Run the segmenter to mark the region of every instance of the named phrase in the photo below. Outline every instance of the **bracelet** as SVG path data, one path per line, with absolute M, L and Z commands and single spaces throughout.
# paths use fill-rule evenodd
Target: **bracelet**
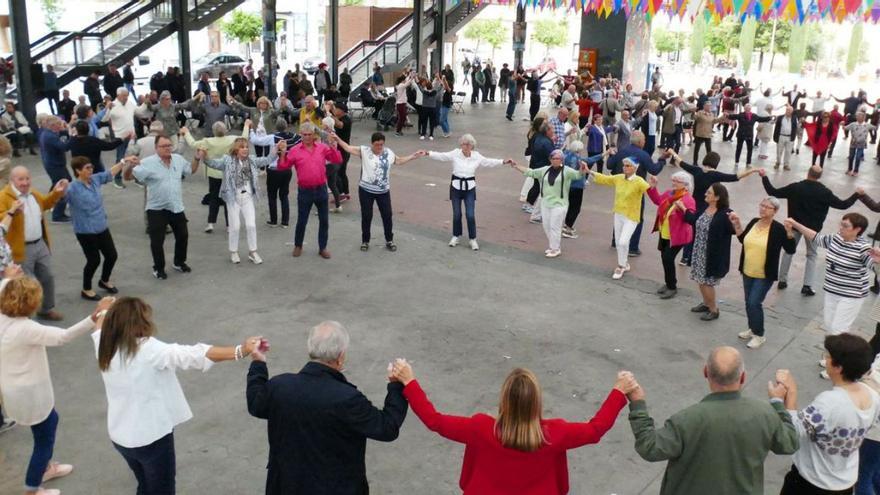
M 234 359 L 237 361 L 241 359 L 242 359 L 243 355 L 242 354 L 242 346 L 240 345 L 236 345 L 234 351 Z

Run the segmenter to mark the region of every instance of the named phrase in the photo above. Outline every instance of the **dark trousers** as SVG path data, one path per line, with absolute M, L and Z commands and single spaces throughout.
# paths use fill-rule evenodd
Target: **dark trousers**
M 361 211 L 362 243 L 366 243 L 370 242 L 371 236 L 371 226 L 373 215 L 373 203 L 377 204 L 382 221 L 385 240 L 387 242 L 393 242 L 393 231 L 392 212 L 390 192 L 387 192 L 378 194 L 367 191 L 361 187 L 359 190 L 359 199 Z
M 584 191 L 584 189 L 571 187 L 569 190 L 569 203 L 565 219 L 564 224 L 570 228 L 574 228 L 575 223 L 579 215 L 581 209 Z
M 765 331 L 764 324 L 763 302 L 769 290 L 773 285 L 773 281 L 765 278 L 761 279 L 753 278 L 743 274 L 743 285 L 747 317 L 749 328 L 756 336 L 764 336 Z
M 57 114 L 57 112 L 59 101 L 59 91 L 56 89 L 52 90 L 44 90 L 43 92 L 44 96 L 49 104 L 52 115 Z
M 530 92 L 530 100 L 529 113 L 530 121 L 533 121 L 540 108 L 540 104 L 541 100 L 540 95 L 536 92 Z
M 281 211 L 281 225 L 288 225 L 290 213 L 289 208 L 289 194 L 290 184 L 292 177 L 292 170 L 281 171 L 268 169 L 267 174 L 267 193 L 269 209 L 269 222 L 273 224 L 277 224 L 277 204 L 280 199 Z
M 496 85 L 488 85 L 489 95 L 489 100 L 494 102 L 495 100 Z
M 350 195 L 349 182 L 347 175 L 347 166 L 350 159 L 350 153 L 340 149 L 340 153 L 342 156 L 342 161 L 339 167 L 337 174 L 337 178 L 339 189 L 341 194 Z
M 328 216 L 328 199 L 327 186 L 323 184 L 319 186 L 311 188 L 298 188 L 297 202 L 298 214 L 295 232 L 294 245 L 297 247 L 302 247 L 306 228 L 308 221 L 310 212 L 313 205 L 317 208 L 319 220 L 318 242 L 320 251 L 325 250 L 328 242 L 329 221 Z
M 666 287 L 671 290 L 677 290 L 677 276 L 675 264 L 675 258 L 683 246 L 671 246 L 670 240 L 660 237 L 658 247 L 661 254 L 661 259 L 663 268 Z
M 481 88 L 475 81 L 472 81 L 472 88 L 471 103 L 473 104 L 477 102 L 480 92 Z
M 875 358 L 880 352 L 880 323 L 877 323 L 875 327 L 875 335 L 871 338 L 870 342 Z
M 708 153 L 712 151 L 711 142 L 711 138 L 695 137 L 694 140 L 694 146 L 693 165 L 699 166 L 699 162 L 698 159 L 700 147 L 704 144 Z
M 844 490 L 836 491 L 827 490 L 816 487 L 800 475 L 796 467 L 793 464 L 791 469 L 785 476 L 783 486 L 779 495 L 849 495 L 854 493 L 852 488 Z
M 228 212 L 225 204 L 220 198 L 219 194 L 222 182 L 221 178 L 208 177 L 208 183 L 209 187 L 208 196 L 208 216 L 207 223 L 212 224 L 216 223 L 221 204 L 223 206 L 226 225 L 228 226 Z
M 601 159 L 594 163 L 595 169 L 600 173 L 604 172 L 603 171 L 604 165 L 604 159 Z M 590 152 L 588 153 L 589 157 L 593 157 L 597 155 L 600 155 L 604 152 L 601 151 L 597 152 Z
M 739 163 L 743 146 L 745 145 L 747 153 L 746 158 L 746 163 L 747 165 L 751 164 L 752 159 L 753 143 L 753 139 L 750 137 L 739 137 L 738 135 L 735 153 L 735 164 Z
M 398 102 L 395 107 L 397 114 L 396 132 L 401 133 L 403 129 L 406 122 L 407 112 L 407 107 L 406 102 L 400 103 Z
M 726 123 L 722 124 L 722 135 L 723 141 L 730 141 L 733 137 L 736 130 L 736 126 Z
M 858 481 L 855 487 L 855 495 L 875 495 L 880 494 L 880 442 L 865 438 L 859 450 L 859 472 Z
M 50 192 L 60 180 L 65 179 L 69 181 L 73 181 L 70 175 L 64 168 L 58 169 L 54 168 L 50 169 L 47 168 L 46 171 L 52 182 L 50 189 Z M 53 208 L 51 218 L 55 221 L 60 220 L 64 217 L 67 204 L 66 196 L 60 199 Z
M 269 155 L 271 151 L 272 147 L 271 146 L 255 145 L 254 147 L 255 155 L 258 157 L 264 157 Z
M 168 210 L 147 210 L 148 229 L 154 270 L 164 271 L 165 266 L 164 242 L 166 235 L 166 229 L 170 224 L 175 240 L 173 264 L 177 267 L 186 262 L 188 240 L 187 219 L 184 212 L 174 213 Z
M 815 166 L 817 158 L 819 159 L 819 164 L 820 168 L 823 168 L 825 159 L 828 154 L 827 152 L 820 154 L 818 154 L 814 151 L 812 154 L 812 160 L 811 164 Z
M 88 291 L 92 289 L 92 279 L 98 267 L 101 263 L 101 255 L 104 259 L 100 280 L 105 283 L 109 282 L 112 271 L 117 259 L 117 252 L 111 235 L 108 228 L 102 232 L 97 234 L 76 234 L 76 238 L 80 244 L 86 258 L 86 262 L 83 272 L 83 290 Z
M 340 207 L 340 191 L 337 179 L 340 165 L 338 164 L 325 163 L 325 172 L 328 186 L 333 196 L 335 207 Z
M 541 188 L 541 184 L 539 179 L 534 179 L 532 186 L 529 190 L 527 194 L 527 198 L 526 200 L 529 205 L 535 206 L 536 202 L 540 195 Z
M 675 125 L 674 133 L 663 133 L 661 137 L 661 148 L 672 148 L 677 153 L 680 149 L 681 144 L 682 126 L 680 125 Z
M 134 448 L 126 448 L 114 443 L 114 447 L 122 456 L 134 474 L 138 484 L 136 495 L 175 495 L 176 458 L 175 454 L 173 432 L 148 445 Z
M 508 94 L 509 99 L 506 111 L 506 115 L 508 118 L 512 118 L 516 107 L 517 100 L 514 94 Z
M 57 427 L 59 419 L 57 412 L 53 409 L 45 420 L 40 423 L 31 426 L 31 430 L 34 442 L 33 449 L 26 473 L 26 477 L 25 484 L 28 489 L 35 491 L 42 483 L 43 476 L 53 455 Z
M 470 189 L 467 191 L 456 189 L 450 186 L 450 199 L 452 203 L 453 217 L 453 236 L 460 237 L 463 233 L 461 216 L 462 210 L 462 202 L 464 203 L 469 239 L 476 239 L 475 205 L 476 195 L 475 189 Z
M 656 148 L 656 136 L 646 135 L 645 138 L 645 143 L 644 150 L 649 156 L 653 156 L 654 152 Z
M 420 136 L 433 136 L 434 129 L 437 125 L 436 112 L 435 108 L 420 106 L 418 109 L 418 132 Z
M 691 242 L 684 246 L 682 254 L 682 260 L 690 267 L 690 262 L 693 249 L 693 240 Z

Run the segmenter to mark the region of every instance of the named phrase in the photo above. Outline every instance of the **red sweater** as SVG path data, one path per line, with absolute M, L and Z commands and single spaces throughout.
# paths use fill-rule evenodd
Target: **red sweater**
M 446 438 L 466 445 L 459 484 L 465 495 L 566 495 L 569 491 L 568 469 L 566 450 L 598 442 L 613 425 L 620 411 L 628 403 L 625 394 L 613 389 L 593 419 L 583 423 L 570 423 L 561 419 L 548 419 L 542 420 L 544 434 L 547 444 L 534 452 L 523 452 L 502 446 L 495 433 L 496 419 L 486 414 L 476 414 L 471 417 L 445 415 L 436 411 L 417 381 L 413 380 L 404 389 L 404 394 L 414 412 L 428 428 Z

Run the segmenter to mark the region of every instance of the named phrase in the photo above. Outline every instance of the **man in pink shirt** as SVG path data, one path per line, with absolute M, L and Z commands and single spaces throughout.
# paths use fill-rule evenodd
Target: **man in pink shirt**
M 293 258 L 301 255 L 304 236 L 312 205 L 317 207 L 319 222 L 318 242 L 320 256 L 328 260 L 331 256 L 327 248 L 329 226 L 328 215 L 328 197 L 326 177 L 326 163 L 340 164 L 343 157 L 338 149 L 335 135 L 330 135 L 329 146 L 318 141 L 317 130 L 312 123 L 303 123 L 298 131 L 303 140 L 291 148 L 279 162 L 277 169 L 281 171 L 296 168 L 298 191 L 297 201 L 298 215 L 294 236 Z

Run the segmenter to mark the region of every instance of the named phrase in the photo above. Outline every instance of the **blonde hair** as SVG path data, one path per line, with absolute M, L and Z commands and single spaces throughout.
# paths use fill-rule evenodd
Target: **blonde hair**
M 574 110 L 569 113 L 568 122 L 574 125 L 578 126 L 579 124 L 579 118 L 580 116 L 578 111 Z
M 238 149 L 240 149 L 243 143 L 247 148 L 249 143 L 247 138 L 237 137 L 233 142 L 229 150 L 229 156 L 236 157 Z
M 11 143 L 7 137 L 0 135 L 0 158 L 8 158 L 12 156 L 13 149 Z
M 9 281 L 0 294 L 0 313 L 6 316 L 14 318 L 19 317 L 29 317 L 35 313 L 42 303 L 43 294 L 43 290 L 39 282 L 33 278 L 29 277 L 20 277 Z
M 272 109 L 273 107 L 271 102 L 268 97 L 264 96 L 259 97 L 256 102 L 257 108 L 259 108 L 260 103 L 266 103 L 267 107 L 267 110 Z
M 542 447 L 546 442 L 541 422 L 542 405 L 541 390 L 536 376 L 531 371 L 521 368 L 515 368 L 507 377 L 502 387 L 499 405 L 499 412 L 496 424 L 496 434 L 504 447 L 526 452 L 533 452 Z

